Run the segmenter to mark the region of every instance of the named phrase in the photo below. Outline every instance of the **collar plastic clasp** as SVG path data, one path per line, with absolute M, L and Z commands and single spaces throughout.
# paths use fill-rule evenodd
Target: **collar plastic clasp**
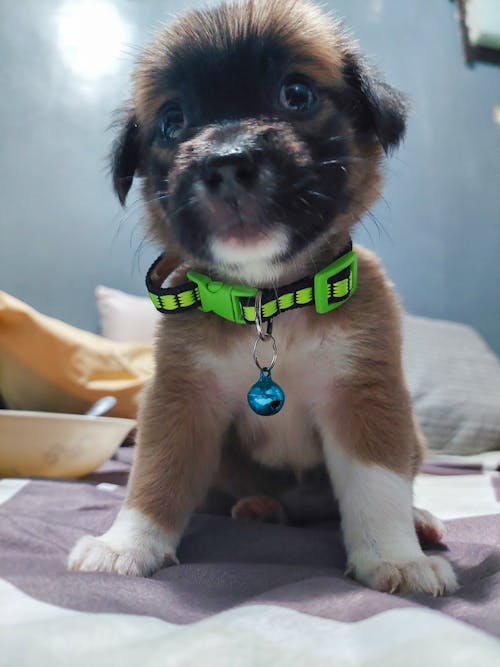
M 356 252 L 351 250 L 347 253 L 314 275 L 314 299 L 316 312 L 322 314 L 330 311 L 338 307 L 351 297 L 356 290 L 357 282 L 357 259 Z M 335 277 L 335 281 L 330 281 L 331 277 Z
M 200 309 L 204 312 L 213 312 L 224 318 L 236 323 L 245 324 L 240 298 L 256 297 L 257 289 L 249 287 L 228 285 L 218 281 L 213 281 L 208 277 L 202 274 L 192 271 L 188 271 L 187 274 L 188 279 L 195 283 L 198 288 L 201 304 Z

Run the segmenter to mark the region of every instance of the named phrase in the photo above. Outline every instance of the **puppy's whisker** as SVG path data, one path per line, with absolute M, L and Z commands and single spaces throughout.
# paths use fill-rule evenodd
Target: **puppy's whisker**
M 368 210 L 366 213 L 370 219 L 374 222 L 379 234 L 379 238 L 381 238 L 383 232 L 392 243 L 393 239 L 389 233 L 385 227 L 382 223 L 375 215 L 372 211 Z
M 307 190 L 306 193 L 324 200 L 333 201 L 333 197 L 326 195 L 323 193 L 317 191 L 311 190 Z
M 342 156 L 340 157 L 328 158 L 321 160 L 316 163 L 316 166 L 325 166 L 329 165 L 342 164 L 352 162 L 367 162 L 366 158 L 358 156 Z
M 345 165 L 339 160 L 328 160 L 316 164 L 317 168 L 334 166 L 339 165 L 340 169 L 345 173 L 347 174 L 347 169 Z
M 149 245 L 152 245 L 151 241 L 146 234 L 145 234 L 139 243 L 134 253 L 133 258 L 132 273 L 136 268 L 139 273 L 143 274 L 143 267 L 140 265 L 142 252 L 145 247 Z
M 316 273 L 318 270 L 317 263 L 312 253 L 310 245 L 310 238 L 303 233 L 296 229 L 296 234 L 306 242 L 305 250 L 306 249 L 312 264 Z M 293 258 L 295 266 L 297 266 L 297 258 Z
M 118 222 L 118 226 L 116 236 L 121 230 L 129 221 L 131 218 L 135 218 L 137 215 L 141 215 L 143 211 L 142 200 L 137 200 L 130 205 L 125 212 L 122 209 L 119 213 L 120 216 Z M 136 224 L 141 224 L 141 219 Z
M 308 207 L 309 209 L 312 208 L 311 203 L 307 201 L 304 197 L 299 196 L 298 199 Z
M 142 203 L 140 199 L 132 203 L 131 206 L 125 215 L 122 214 L 111 242 L 111 250 L 115 247 L 120 234 L 128 224 L 129 220 L 139 216 L 136 220 L 130 231 L 129 240 L 129 248 L 135 247 L 131 265 L 132 273 L 137 269 L 142 273 L 143 272 L 139 262 L 140 255 L 145 244 L 151 242 L 144 230 L 143 226 L 142 211 L 137 210 Z M 137 234 L 142 234 L 138 246 L 137 244 Z
M 321 233 L 321 237 L 325 243 L 327 245 L 328 245 L 331 250 L 335 251 L 335 248 L 331 240 L 328 236 L 326 232 Z
M 373 237 L 368 227 L 364 222 L 362 218 L 360 221 L 360 223 L 367 234 L 369 238 L 372 245 L 373 246 L 374 246 L 374 242 Z
M 290 188 L 284 190 L 285 193 L 291 193 L 301 191 L 303 187 L 314 182 L 316 180 L 313 174 L 310 173 L 293 183 Z
M 314 268 L 314 272 L 316 273 L 318 272 L 318 268 L 317 263 L 314 257 L 310 248 L 309 246 L 308 249 L 308 254 L 310 258 L 312 264 Z
M 169 210 L 168 213 L 169 216 L 174 216 L 185 210 L 187 208 L 194 205 L 197 201 L 193 198 L 189 198 L 188 201 L 181 204 L 173 209 Z
M 393 239 L 392 237 L 383 224 L 375 214 L 371 211 L 369 207 L 361 206 L 357 215 L 357 219 L 352 222 L 360 222 L 368 233 L 368 228 L 364 225 L 363 220 L 363 216 L 368 216 L 376 226 L 378 232 L 379 238 L 382 238 L 383 234 L 393 243 Z M 373 242 L 371 235 L 369 234 L 370 238 Z M 357 204 L 361 203 L 356 201 L 355 203 Z
M 391 207 L 389 203 L 385 197 L 379 191 L 378 197 L 379 195 L 379 197 L 385 205 L 388 211 L 389 210 L 390 212 L 391 208 Z

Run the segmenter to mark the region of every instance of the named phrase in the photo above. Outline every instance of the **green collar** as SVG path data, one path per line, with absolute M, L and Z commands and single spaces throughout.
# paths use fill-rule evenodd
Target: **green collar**
M 191 281 L 175 287 L 162 288 L 161 285 L 167 276 L 159 274 L 158 266 L 164 258 L 162 254 L 150 268 L 146 277 L 146 283 L 150 298 L 157 310 L 165 314 L 175 314 L 198 308 L 205 312 L 213 312 L 224 318 L 236 323 L 256 323 L 255 299 L 259 289 L 240 285 L 229 285 L 222 282 L 214 281 L 202 274 L 192 271 L 187 271 L 187 278 Z M 261 310 L 261 320 L 266 321 L 285 311 L 309 305 L 314 303 L 316 312 L 325 313 L 337 308 L 349 299 L 355 291 L 357 283 L 357 258 L 350 242 L 337 259 L 314 275 L 276 289 L 262 289 Z

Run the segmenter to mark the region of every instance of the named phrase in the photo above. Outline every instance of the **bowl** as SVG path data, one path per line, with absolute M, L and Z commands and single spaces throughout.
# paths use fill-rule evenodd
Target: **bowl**
M 121 418 L 105 417 L 93 417 L 82 415 L 27 411 L 0 410 L 0 477 L 23 477 L 28 476 L 73 478 L 83 476 L 92 472 L 113 455 L 128 434 L 136 424 L 135 420 Z

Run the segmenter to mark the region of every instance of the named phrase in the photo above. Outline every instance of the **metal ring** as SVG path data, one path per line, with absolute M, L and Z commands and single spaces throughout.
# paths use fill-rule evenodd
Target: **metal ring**
M 275 338 L 271 334 L 267 334 L 265 339 L 257 338 L 254 344 L 253 351 L 253 358 L 256 365 L 260 370 L 264 371 L 268 371 L 272 370 L 276 362 L 278 354 L 277 346 Z M 273 354 L 272 359 L 269 365 L 265 366 L 261 366 L 257 356 L 257 346 L 260 341 L 269 341 L 270 339 L 272 342 L 273 350 Z
M 261 308 L 262 304 L 262 291 L 258 290 L 255 296 L 255 312 L 256 316 L 255 319 L 255 323 L 260 340 L 264 341 L 267 340 L 270 334 L 263 331 L 263 324 Z

